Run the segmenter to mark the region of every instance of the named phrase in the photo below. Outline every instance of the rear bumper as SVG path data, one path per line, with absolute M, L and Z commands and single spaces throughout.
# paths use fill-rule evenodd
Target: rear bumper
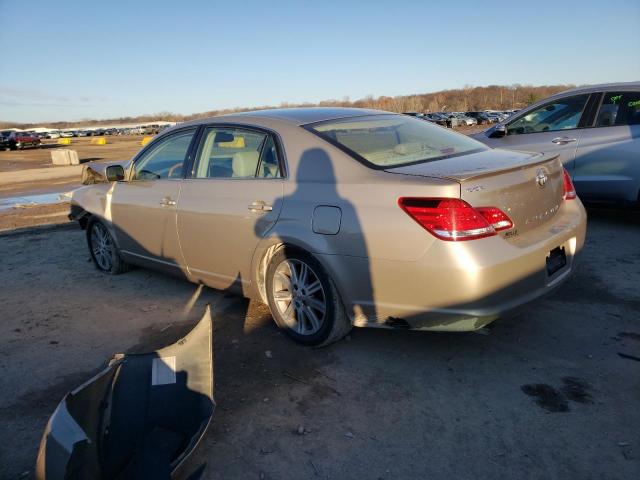
M 481 328 L 500 317 L 513 312 L 552 292 L 569 278 L 575 269 L 586 235 L 586 213 L 580 200 L 566 202 L 552 220 L 533 231 L 526 232 L 521 238 L 497 236 L 466 242 L 434 242 L 419 261 L 411 262 L 346 258 L 324 260 L 334 263 L 331 267 L 355 326 L 398 327 L 420 330 L 447 331 L 471 331 Z M 565 249 L 567 264 L 551 276 L 547 274 L 546 258 L 557 246 Z
M 404 318 L 394 321 L 387 321 L 385 326 L 391 326 L 395 328 L 406 328 L 415 330 L 461 332 L 478 330 L 496 320 L 534 307 L 533 302 L 550 294 L 565 282 L 575 272 L 572 265 L 562 272 L 559 272 L 553 283 L 538 288 L 528 292 L 518 292 L 514 288 L 513 292 L 505 291 L 507 295 L 513 294 L 512 298 L 493 303 L 479 301 L 477 305 L 470 304 L 460 306 L 456 308 L 436 309 L 425 312 L 410 313 Z M 533 289 L 536 285 L 530 285 Z M 404 326 L 402 320 L 406 322 Z

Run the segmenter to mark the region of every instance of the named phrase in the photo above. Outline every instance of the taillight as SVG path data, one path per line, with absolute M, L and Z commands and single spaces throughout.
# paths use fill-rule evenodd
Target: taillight
M 487 220 L 489 224 L 493 226 L 496 231 L 505 230 L 511 228 L 513 224 L 510 218 L 501 210 L 495 207 L 476 207 L 475 209 Z
M 563 168 L 563 173 L 564 195 L 563 199 L 568 200 L 574 199 L 577 197 L 575 189 L 570 176 L 567 170 Z
M 509 217 L 500 210 L 494 207 L 481 207 L 476 209 L 461 199 L 441 198 L 425 198 L 403 197 L 398 200 L 399 206 L 421 226 L 439 239 L 451 241 L 458 241 L 482 238 L 495 235 L 497 230 L 509 228 L 513 225 Z

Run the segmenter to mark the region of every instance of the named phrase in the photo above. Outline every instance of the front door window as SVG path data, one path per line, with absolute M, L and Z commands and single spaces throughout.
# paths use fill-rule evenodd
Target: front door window
M 183 164 L 196 129 L 189 129 L 169 136 L 153 146 L 140 157 L 136 160 L 132 180 L 141 180 L 178 179 L 182 178 L 182 172 Z
M 579 122 L 586 103 L 588 98 L 588 94 L 583 94 L 554 101 L 529 112 L 507 125 L 507 131 L 508 135 L 515 135 L 535 133 L 567 130 L 577 128 Z

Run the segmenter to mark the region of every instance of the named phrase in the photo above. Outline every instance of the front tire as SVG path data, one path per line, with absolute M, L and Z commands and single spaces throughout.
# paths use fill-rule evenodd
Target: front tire
M 92 260 L 96 268 L 102 272 L 114 275 L 124 273 L 130 270 L 130 266 L 122 260 L 119 250 L 111 233 L 105 224 L 95 218 L 93 218 L 88 221 L 86 232 L 87 232 L 87 241 Z
M 282 248 L 272 258 L 266 273 L 266 290 L 269 307 L 276 323 L 293 340 L 306 346 L 325 346 L 337 341 L 349 333 L 352 327 L 336 287 L 319 262 L 310 255 L 297 251 L 288 251 Z

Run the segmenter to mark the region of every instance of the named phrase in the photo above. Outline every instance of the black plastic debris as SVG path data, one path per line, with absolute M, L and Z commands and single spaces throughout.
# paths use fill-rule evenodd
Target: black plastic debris
M 49 420 L 40 444 L 35 477 L 40 480 L 84 479 L 101 480 L 151 479 L 159 480 L 172 478 L 186 458 L 192 453 L 208 428 L 215 406 L 213 398 L 213 366 L 212 323 L 209 305 L 204 316 L 189 334 L 174 344 L 151 353 L 114 356 L 106 369 L 65 396 Z

